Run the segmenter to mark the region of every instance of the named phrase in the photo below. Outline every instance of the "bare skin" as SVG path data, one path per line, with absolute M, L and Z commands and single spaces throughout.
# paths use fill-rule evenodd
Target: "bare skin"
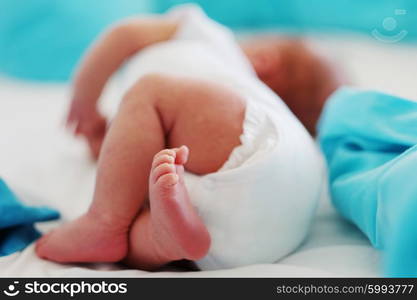
M 97 103 L 104 86 L 112 74 L 132 55 L 151 44 L 170 39 L 177 29 L 177 23 L 163 19 L 129 20 L 108 30 L 87 54 L 75 78 L 73 99 L 68 118 L 68 124 L 75 128 L 75 134 L 84 136 L 88 141 L 93 157 L 98 157 L 98 169 L 93 201 L 88 211 L 77 219 L 56 229 L 43 237 L 37 242 L 36 251 L 40 257 L 59 262 L 114 262 L 122 260 L 131 267 L 151 270 L 172 261 L 183 259 L 196 260 L 205 256 L 210 248 L 210 234 L 189 199 L 184 183 L 183 170 L 202 175 L 217 171 L 225 162 L 234 148 L 239 145 L 245 110 L 245 102 L 240 96 L 221 85 L 192 79 L 175 77 L 158 74 L 151 74 L 140 79 L 125 96 L 116 115 L 108 129 L 106 119 L 98 112 Z M 256 68 L 263 68 L 257 62 L 260 53 L 255 51 L 248 55 Z M 271 46 L 268 51 L 277 48 Z
M 343 77 L 343 74 L 332 63 L 311 50 L 300 40 L 295 38 L 287 39 L 272 37 L 264 37 L 242 43 L 242 49 L 251 62 L 259 78 L 282 98 L 295 115 L 303 124 L 310 133 L 314 136 L 316 132 L 316 125 L 321 113 L 323 106 L 330 94 L 346 81 Z
M 41 239 L 37 245 L 37 254 L 41 257 L 60 262 L 71 262 L 118 261 L 122 259 L 130 266 L 151 270 L 172 261 L 182 259 L 196 260 L 203 257 L 208 251 L 210 244 L 210 237 L 202 221 L 190 203 L 183 181 L 183 166 L 190 172 L 197 174 L 205 174 L 217 171 L 227 159 L 234 148 L 239 145 L 246 103 L 239 96 L 220 85 L 197 80 L 160 75 L 149 75 L 144 77 L 126 94 L 105 138 L 98 163 L 96 187 L 93 201 L 87 213 L 79 218 L 53 231 Z M 164 155 L 154 155 L 168 147 L 174 150 L 165 150 Z M 149 198 L 150 210 L 145 204 Z

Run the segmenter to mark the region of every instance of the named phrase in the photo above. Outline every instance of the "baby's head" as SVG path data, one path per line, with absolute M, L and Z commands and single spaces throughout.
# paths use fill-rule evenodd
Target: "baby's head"
M 315 128 L 323 106 L 328 97 L 341 83 L 333 67 L 330 63 L 307 47 L 303 42 L 297 39 L 293 39 L 272 37 L 266 37 L 251 40 L 242 44 L 242 48 L 252 64 L 259 78 L 283 99 L 289 107 L 309 131 L 310 133 L 315 134 Z

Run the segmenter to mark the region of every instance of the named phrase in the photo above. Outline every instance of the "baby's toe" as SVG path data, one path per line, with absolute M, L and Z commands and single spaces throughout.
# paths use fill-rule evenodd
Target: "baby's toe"
M 151 180 L 153 183 L 157 182 L 160 177 L 167 174 L 174 174 L 176 173 L 176 169 L 174 164 L 167 163 L 163 163 L 153 169 L 151 176 Z
M 44 258 L 46 257 L 45 252 L 45 246 L 47 243 L 49 239 L 50 235 L 50 233 L 48 233 L 36 241 L 35 246 L 35 251 L 38 256 L 42 258 Z
M 164 188 L 168 188 L 173 186 L 177 184 L 179 182 L 179 178 L 177 174 L 173 173 L 167 173 L 169 174 L 165 174 L 159 177 L 156 183 L 159 186 Z
M 184 145 L 179 148 L 176 148 L 175 150 L 176 154 L 176 158 L 175 162 L 176 164 L 180 164 L 182 165 L 186 163 L 188 159 L 189 151 L 188 147 Z
M 162 164 L 166 163 L 170 164 L 174 164 L 175 160 L 175 157 L 171 155 L 166 154 L 156 155 L 153 161 L 152 166 L 153 169 L 157 167 Z
M 157 153 L 154 157 L 154 161 L 158 159 L 159 157 L 167 155 L 168 156 L 170 156 L 174 158 L 176 157 L 176 151 L 175 151 L 172 149 L 164 149 Z

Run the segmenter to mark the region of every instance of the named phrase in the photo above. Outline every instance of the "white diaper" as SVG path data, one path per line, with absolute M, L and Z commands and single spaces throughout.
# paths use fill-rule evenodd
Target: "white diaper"
M 306 236 L 313 218 L 317 202 L 322 192 L 325 178 L 322 158 L 314 142 L 281 100 L 257 78 L 250 64 L 227 29 L 207 18 L 199 8 L 194 6 L 183 6 L 174 10 L 168 17 L 178 19 L 180 24 L 174 39 L 149 47 L 137 55 L 129 64 L 126 71 L 126 82 L 128 86 L 149 72 L 162 72 L 221 82 L 229 86 L 247 100 L 247 105 L 240 146 L 236 147 L 225 164 L 218 172 L 202 176 L 187 173 L 185 179 L 191 200 L 205 223 L 211 236 L 212 243 L 207 256 L 195 263 L 203 270 L 235 267 L 259 263 L 273 263 L 296 249 Z
M 243 133 L 241 137 L 241 145 L 234 150 L 228 160 L 218 172 L 203 176 L 186 174 L 186 182 L 192 201 L 210 232 L 212 243 L 208 255 L 201 260 L 196 262 L 200 269 L 206 270 L 237 267 L 251 264 L 272 263 L 294 251 L 307 235 L 315 210 L 317 202 L 323 191 L 323 171 L 320 154 L 307 150 L 304 157 L 300 157 L 291 150 L 291 141 L 287 149 L 285 139 L 292 139 L 291 136 L 280 135 L 273 121 L 268 114 L 249 103 L 247 109 Z

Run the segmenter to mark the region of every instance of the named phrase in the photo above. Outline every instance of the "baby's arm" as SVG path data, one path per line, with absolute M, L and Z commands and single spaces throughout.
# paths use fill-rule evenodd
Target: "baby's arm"
M 106 123 L 105 119 L 98 113 L 97 106 L 97 102 L 106 83 L 113 73 L 131 56 L 145 47 L 155 43 L 170 39 L 175 32 L 177 27 L 177 23 L 173 21 L 162 18 L 147 18 L 145 19 L 130 19 L 122 22 L 106 31 L 91 48 L 82 61 L 79 69 L 74 78 L 74 86 L 71 106 L 67 122 L 71 125 L 75 127 L 75 134 L 81 134 L 90 139 L 104 134 Z
M 95 105 L 105 84 L 111 75 L 120 67 L 123 62 L 138 51 L 151 44 L 169 39 L 176 30 L 176 23 L 162 19 L 132 19 L 111 27 L 92 47 L 83 60 L 80 68 L 75 77 L 74 84 L 74 99 L 81 99 L 92 105 Z

